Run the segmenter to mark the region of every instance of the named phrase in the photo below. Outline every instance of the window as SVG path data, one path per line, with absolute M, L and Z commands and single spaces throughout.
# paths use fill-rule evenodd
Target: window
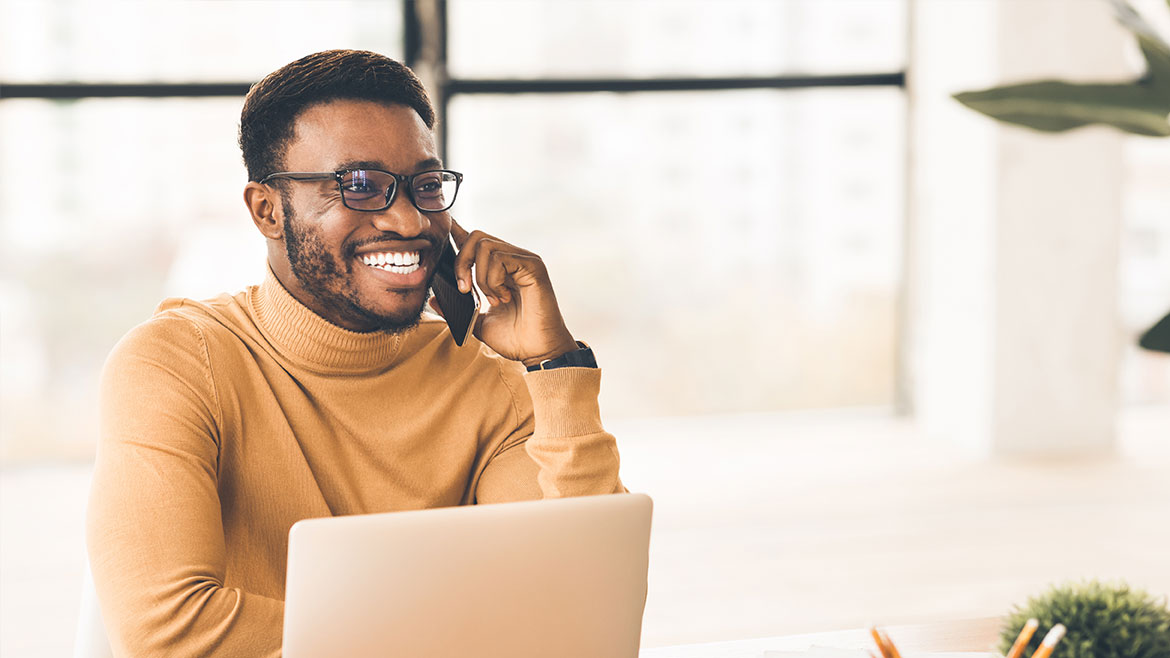
M 594 345 L 607 373 L 602 395 L 607 415 L 666 415 L 895 404 L 898 305 L 904 217 L 905 103 L 898 78 L 905 63 L 905 3 L 897 0 L 846 2 L 788 1 L 573 3 L 510 1 L 449 2 L 448 68 L 452 77 L 446 133 L 449 160 L 469 174 L 458 215 L 476 226 L 529 247 L 547 260 L 572 329 Z M 893 74 L 878 82 L 864 74 Z
M 260 76 L 306 53 L 333 47 L 367 48 L 412 62 L 444 64 L 449 77 L 428 80 L 440 106 L 447 162 L 468 175 L 456 217 L 544 255 L 574 333 L 595 345 L 607 374 L 603 400 L 607 416 L 728 412 L 893 403 L 903 217 L 905 0 L 872 0 L 549 2 L 530 0 L 420 3 L 365 0 L 296 2 L 73 3 L 12 0 L 0 7 L 0 244 L 4 363 L 1 459 L 91 454 L 96 438 L 95 393 L 98 370 L 116 340 L 167 296 L 206 297 L 254 283 L 263 273 L 263 241 L 250 224 L 239 195 L 245 176 L 234 138 L 243 91 Z M 538 178 L 538 193 L 517 197 L 515 181 Z M 440 8 L 438 21 L 424 17 L 423 5 Z
M 207 84 L 241 88 L 300 55 L 341 44 L 402 57 L 402 3 L 368 0 L 283 3 L 255 2 L 77 2 L 16 0 L 0 4 L 0 199 L 0 288 L 2 292 L 0 396 L 0 461 L 92 455 L 97 436 L 96 389 L 99 369 L 116 341 L 167 296 L 207 297 L 255 283 L 264 272 L 264 242 L 244 210 L 241 193 L 246 176 L 235 138 L 243 96 L 204 96 Z M 138 97 L 96 98 L 87 84 L 132 84 Z M 47 85 L 46 98 L 12 98 L 10 83 Z M 185 96 L 173 96 L 172 84 L 186 84 Z M 269 30 L 269 38 L 257 40 L 257 23 Z

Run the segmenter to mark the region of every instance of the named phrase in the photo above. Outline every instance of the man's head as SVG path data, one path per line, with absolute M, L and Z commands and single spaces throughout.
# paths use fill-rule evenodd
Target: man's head
M 305 57 L 270 74 L 250 90 L 241 116 L 240 143 L 249 178 L 244 197 L 256 225 L 269 241 L 269 262 L 281 283 L 302 303 L 336 325 L 358 331 L 397 331 L 415 325 L 422 310 L 441 246 L 446 242 L 450 227 L 449 214 L 419 210 L 402 182 L 390 206 L 380 211 L 364 211 L 343 200 L 338 180 L 326 177 L 308 180 L 268 176 L 283 172 L 332 172 L 351 169 L 378 169 L 408 176 L 441 167 L 433 137 L 434 112 L 420 82 L 406 66 L 378 54 L 360 51 L 329 51 Z M 392 263 L 396 254 L 403 264 L 383 264 L 386 255 Z
M 250 181 L 259 181 L 270 173 L 282 170 L 284 151 L 293 138 L 295 121 L 303 111 L 312 106 L 339 99 L 362 100 L 383 104 L 396 104 L 411 107 L 420 117 L 429 131 L 434 127 L 435 113 L 424 87 L 412 71 L 399 62 L 370 51 L 332 50 L 312 54 L 281 67 L 253 86 L 247 95 L 241 116 L 239 142 Z

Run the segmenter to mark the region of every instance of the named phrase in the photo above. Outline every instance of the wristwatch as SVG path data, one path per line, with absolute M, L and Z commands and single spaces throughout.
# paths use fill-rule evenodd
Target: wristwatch
M 547 370 L 566 367 L 575 367 L 598 368 L 598 364 L 590 347 L 582 341 L 575 341 L 579 349 L 568 352 L 554 359 L 547 359 L 535 365 L 527 366 L 527 371 Z

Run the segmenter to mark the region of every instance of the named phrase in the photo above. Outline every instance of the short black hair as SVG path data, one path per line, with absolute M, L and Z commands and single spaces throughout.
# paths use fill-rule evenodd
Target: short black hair
M 405 105 L 415 110 L 430 130 L 434 128 L 435 112 L 424 87 L 416 75 L 402 63 L 374 52 L 351 50 L 330 50 L 312 54 L 281 67 L 251 87 L 246 97 L 241 116 L 239 131 L 239 142 L 250 181 L 258 181 L 281 168 L 286 148 L 292 138 L 296 119 L 309 107 L 339 99 L 366 100 L 380 103 Z

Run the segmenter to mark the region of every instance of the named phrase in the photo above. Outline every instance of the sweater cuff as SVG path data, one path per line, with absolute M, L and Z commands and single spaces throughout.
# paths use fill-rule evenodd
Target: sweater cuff
M 604 431 L 601 421 L 598 400 L 601 373 L 599 368 L 565 367 L 548 370 L 540 370 L 526 373 L 524 378 L 532 400 L 536 435 L 546 437 L 575 437 Z

